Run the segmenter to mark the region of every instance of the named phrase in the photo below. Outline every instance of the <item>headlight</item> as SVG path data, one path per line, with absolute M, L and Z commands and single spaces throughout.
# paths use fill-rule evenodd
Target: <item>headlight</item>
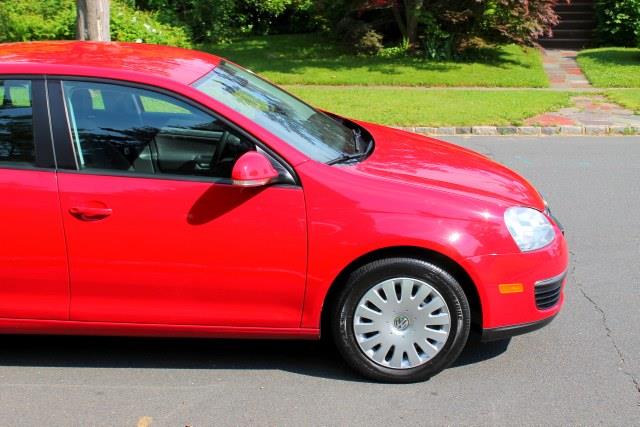
M 504 220 L 508 230 L 521 251 L 530 251 L 542 248 L 552 242 L 555 236 L 554 228 L 544 214 L 535 209 L 522 207 L 511 207 L 506 210 L 504 214 Z

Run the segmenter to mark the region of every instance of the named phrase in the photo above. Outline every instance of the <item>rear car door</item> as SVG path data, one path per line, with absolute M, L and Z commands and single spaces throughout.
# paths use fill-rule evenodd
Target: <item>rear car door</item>
M 56 144 L 65 169 L 59 171 L 59 187 L 69 253 L 71 292 L 71 320 L 109 322 L 286 328 L 299 326 L 304 292 L 306 264 L 306 218 L 303 192 L 284 162 L 272 157 L 283 176 L 282 184 L 259 188 L 244 188 L 231 185 L 231 170 L 238 157 L 249 150 L 261 150 L 260 146 L 242 131 L 201 107 L 174 95 L 147 88 L 103 81 L 51 80 L 49 95 L 59 111 L 66 111 L 70 132 L 56 132 Z
M 58 194 L 52 144 L 49 129 L 44 79 L 0 76 L 0 318 L 64 320 L 68 318 L 69 292 L 66 252 Z

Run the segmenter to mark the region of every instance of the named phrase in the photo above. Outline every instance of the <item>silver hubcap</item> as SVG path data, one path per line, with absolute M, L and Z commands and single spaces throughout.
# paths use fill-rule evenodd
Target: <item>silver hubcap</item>
M 409 369 L 423 364 L 432 359 L 442 348 L 448 339 L 451 322 L 449 309 L 444 299 L 436 289 L 424 281 L 408 278 L 394 278 L 377 284 L 366 292 L 357 305 L 353 322 L 353 330 L 360 348 L 367 357 L 379 365 L 396 369 Z

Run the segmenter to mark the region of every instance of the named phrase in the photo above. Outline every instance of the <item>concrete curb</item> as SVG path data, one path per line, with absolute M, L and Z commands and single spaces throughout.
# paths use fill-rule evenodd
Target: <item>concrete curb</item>
M 456 127 L 426 127 L 422 126 L 410 127 L 396 127 L 397 129 L 429 136 L 467 136 L 471 135 L 482 136 L 592 136 L 623 135 L 627 136 L 636 135 L 640 135 L 640 126 L 600 125 L 583 125 L 581 126 L 478 126 Z

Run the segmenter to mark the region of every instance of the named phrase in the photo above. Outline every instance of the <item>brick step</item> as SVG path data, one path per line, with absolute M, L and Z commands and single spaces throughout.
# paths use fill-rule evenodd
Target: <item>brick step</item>
M 559 24 L 554 27 L 554 31 L 557 30 L 582 29 L 594 29 L 596 26 L 596 21 L 593 19 L 589 19 L 587 20 L 561 20 Z
M 579 7 L 585 6 L 589 6 L 594 7 L 595 2 L 594 1 L 586 0 L 576 0 L 570 1 L 568 4 L 566 1 L 560 0 L 555 7 L 567 7 L 581 6 Z
M 542 47 L 552 49 L 567 49 L 576 50 L 584 48 L 590 45 L 592 41 L 591 39 L 562 39 L 549 38 L 545 39 L 540 39 L 539 42 Z
M 557 5 L 566 5 L 568 4 L 573 5 L 580 4 L 578 5 L 589 4 L 593 4 L 596 2 L 593 0 L 573 0 L 569 1 L 563 0 L 559 0 L 557 3 Z
M 557 5 L 554 9 L 556 13 L 561 14 L 569 12 L 587 12 L 591 13 L 595 10 L 593 4 L 578 4 L 573 3 L 569 4 L 561 4 Z
M 553 39 L 591 39 L 593 36 L 594 29 L 561 29 L 557 27 L 553 29 Z
M 572 11 L 569 12 L 564 12 L 558 13 L 561 21 L 566 20 L 594 20 L 594 12 Z

